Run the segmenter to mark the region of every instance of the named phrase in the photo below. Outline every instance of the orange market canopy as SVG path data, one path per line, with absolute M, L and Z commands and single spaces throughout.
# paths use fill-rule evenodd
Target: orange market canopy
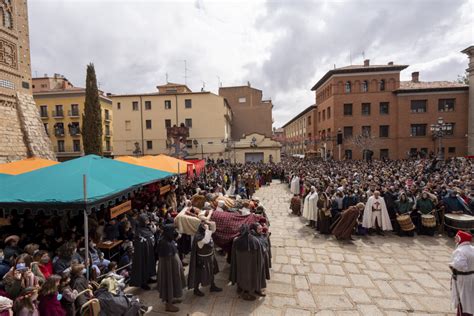
M 59 162 L 54 161 L 40 158 L 32 157 L 34 158 L 29 158 L 22 160 L 9 163 L 0 164 L 0 174 L 4 174 L 15 175 L 21 174 L 39 169 L 59 164 Z
M 146 156 L 139 158 L 128 156 L 124 156 L 115 158 L 116 160 L 128 163 L 150 168 L 168 172 L 176 174 L 182 174 L 187 173 L 188 169 L 188 165 L 190 165 L 194 168 L 194 164 L 182 160 L 165 155 L 160 155 L 156 156 Z

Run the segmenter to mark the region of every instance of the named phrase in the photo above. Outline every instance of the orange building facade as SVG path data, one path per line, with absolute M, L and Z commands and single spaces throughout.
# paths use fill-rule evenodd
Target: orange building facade
M 445 81 L 425 82 L 419 81 L 419 72 L 413 72 L 411 81 L 400 81 L 400 72 L 409 66 L 403 65 L 395 65 L 391 62 L 386 65 L 371 65 L 367 59 L 363 64 L 333 69 L 326 73 L 314 86 L 316 104 L 312 111 L 315 118 L 309 132 L 307 120 L 304 138 L 298 141 L 304 144 L 304 153 L 314 152 L 323 157 L 332 157 L 336 159 L 363 159 L 367 153 L 375 159 L 403 159 L 413 156 L 426 156 L 439 153 L 440 149 L 444 157 L 463 156 L 467 155 L 468 105 L 468 85 Z M 440 139 L 431 132 L 431 125 L 436 124 L 439 118 L 451 127 Z M 290 136 L 287 140 L 287 145 L 295 142 Z M 286 129 L 292 125 L 287 123 L 284 128 L 287 136 Z

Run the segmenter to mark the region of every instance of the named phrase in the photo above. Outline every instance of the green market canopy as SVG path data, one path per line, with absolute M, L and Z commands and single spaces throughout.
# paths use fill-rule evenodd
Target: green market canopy
M 144 185 L 173 176 L 173 174 L 159 170 L 138 166 L 93 155 L 83 157 L 15 176 L 7 177 L 0 179 L 0 208 L 8 211 L 13 209 L 20 210 L 30 209 L 41 210 L 56 210 L 60 212 L 67 210 L 85 210 L 97 209 L 101 206 L 106 206 L 110 204 L 114 204 L 131 192 L 138 189 Z M 84 187 L 83 178 L 84 174 L 86 181 L 87 204 L 84 200 Z

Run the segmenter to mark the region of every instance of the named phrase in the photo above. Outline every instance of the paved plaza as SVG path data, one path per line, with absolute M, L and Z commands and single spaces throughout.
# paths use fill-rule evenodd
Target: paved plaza
M 256 194 L 262 201 L 267 210 L 271 225 L 271 237 L 273 257 L 272 279 L 268 284 L 266 297 L 253 302 L 244 301 L 238 298 L 235 286 L 228 285 L 229 265 L 225 263 L 224 257 L 218 256 L 221 271 L 217 276 L 217 284 L 224 287 L 224 292 L 209 295 L 208 288 L 204 290 L 206 297 L 195 297 L 191 291 L 187 291 L 182 303 L 178 305 L 181 310 L 177 315 L 295 315 L 299 316 L 314 315 L 447 315 L 452 314 L 450 302 L 450 274 L 448 265 L 454 245 L 452 241 L 445 236 L 432 238 L 423 236 L 412 238 L 403 238 L 390 234 L 386 236 L 356 237 L 354 242 L 339 242 L 330 236 L 314 235 L 314 230 L 307 228 L 303 219 L 288 214 L 288 208 L 291 195 L 286 185 L 275 182 L 270 186 L 261 188 Z M 154 290 L 146 292 L 134 289 L 144 302 L 154 306 L 153 314 L 166 314 L 158 293 Z

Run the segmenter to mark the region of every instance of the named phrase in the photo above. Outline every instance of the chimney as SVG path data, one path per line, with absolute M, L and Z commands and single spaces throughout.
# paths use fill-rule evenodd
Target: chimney
M 419 82 L 419 72 L 412 72 L 412 82 L 417 83 Z
M 388 62 L 388 64 L 389 65 L 393 66 L 395 64 L 393 63 L 395 62 L 392 61 Z
M 370 61 L 371 60 L 367 59 L 365 60 L 364 61 L 364 67 L 366 67 L 370 65 Z

